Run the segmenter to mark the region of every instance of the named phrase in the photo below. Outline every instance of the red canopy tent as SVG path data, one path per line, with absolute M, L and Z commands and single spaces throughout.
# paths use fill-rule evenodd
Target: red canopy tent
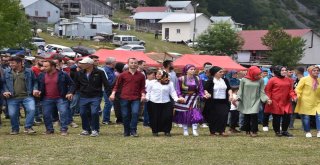
M 121 62 L 126 63 L 128 59 L 133 57 L 137 59 L 138 60 L 142 60 L 146 61 L 147 66 L 152 66 L 156 67 L 160 66 L 160 64 L 150 58 L 145 54 L 143 52 L 133 51 L 115 50 L 114 50 L 101 49 L 94 53 L 94 55 L 99 56 L 100 62 L 103 63 L 104 63 L 106 58 L 109 57 L 115 57 L 117 62 Z
M 196 66 L 197 69 L 203 69 L 203 64 L 207 62 L 209 62 L 213 64 L 214 66 L 218 66 L 223 68 L 227 70 L 234 70 L 241 71 L 239 70 L 244 70 L 248 69 L 244 67 L 235 62 L 228 56 L 222 56 L 204 55 L 198 55 L 188 54 L 184 54 L 183 56 L 174 61 L 174 63 L 173 63 L 175 68 L 182 68 L 186 65 L 188 64 L 192 64 Z

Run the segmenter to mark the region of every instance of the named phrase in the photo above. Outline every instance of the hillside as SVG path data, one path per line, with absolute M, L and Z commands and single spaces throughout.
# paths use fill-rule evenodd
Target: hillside
M 313 28 L 318 31 L 320 30 L 319 13 L 320 15 L 320 0 L 218 0 L 212 1 L 208 0 L 208 5 L 207 9 L 210 14 L 217 15 L 231 15 L 237 22 L 244 23 L 246 28 L 261 28 L 265 29 L 271 24 L 277 23 L 285 28 Z
M 273 24 L 277 24 L 285 28 L 293 29 L 294 28 L 311 28 L 320 33 L 320 0 L 195 0 L 200 4 L 196 11 L 203 12 L 209 15 L 231 15 L 234 19 L 237 22 L 245 24 L 244 29 L 267 29 L 269 25 Z

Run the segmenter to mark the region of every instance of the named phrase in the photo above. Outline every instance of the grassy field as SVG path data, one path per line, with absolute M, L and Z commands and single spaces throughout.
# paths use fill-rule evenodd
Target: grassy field
M 172 132 L 174 136 L 170 137 L 158 136 L 160 137 L 153 137 L 149 128 L 143 126 L 139 122 L 138 132 L 140 137 L 136 138 L 132 137 L 122 137 L 123 126 L 119 125 L 115 125 L 101 126 L 101 133 L 99 137 L 83 137 L 79 135 L 81 128 L 69 128 L 70 135 L 63 137 L 58 133 L 58 127 L 55 135 L 41 135 L 45 130 L 43 125 L 33 127 L 38 133 L 34 135 L 28 135 L 21 133 L 18 135 L 9 135 L 10 129 L 10 121 L 3 119 L 3 125 L 0 131 L 0 164 L 107 164 L 128 164 L 132 165 L 141 164 L 176 164 L 180 165 L 191 164 L 319 164 L 320 144 L 319 139 L 315 138 L 305 139 L 303 131 L 299 130 L 290 131 L 296 136 L 292 138 L 276 137 L 272 131 L 259 133 L 259 137 L 255 138 L 248 137 L 243 133 L 226 137 L 210 137 L 207 128 L 200 128 L 200 137 L 195 137 L 191 136 L 187 137 L 182 136 L 182 132 L 181 128 L 174 127 Z M 300 120 L 296 120 L 297 128 L 301 127 Z M 78 117 L 76 117 L 76 122 L 80 123 Z
M 193 49 L 189 48 L 188 46 L 179 44 L 171 43 L 159 40 L 161 39 L 160 35 L 158 40 L 154 39 L 154 34 L 149 33 L 145 33 L 133 31 L 124 31 L 114 30 L 114 33 L 119 34 L 133 35 L 138 37 L 140 40 L 144 40 L 146 43 L 145 48 L 146 46 L 146 52 L 158 52 L 162 53 L 165 52 L 175 52 L 183 54 L 187 53 L 189 54 L 194 52 Z M 84 40 L 77 40 L 63 39 L 55 36 L 53 37 L 46 33 L 40 33 L 40 37 L 41 37 L 45 39 L 47 44 L 58 44 L 70 47 L 72 46 L 81 45 L 91 47 L 97 49 L 105 48 L 108 49 L 113 49 L 116 47 L 109 42 L 99 42 Z

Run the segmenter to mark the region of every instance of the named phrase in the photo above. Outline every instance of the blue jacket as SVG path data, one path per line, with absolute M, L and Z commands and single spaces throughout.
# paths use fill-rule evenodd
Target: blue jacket
M 116 78 L 115 74 L 114 69 L 107 66 L 105 66 L 104 69 L 105 73 L 106 73 L 109 84 L 109 85 L 113 86 L 115 83 Z
M 60 96 L 64 99 L 67 94 L 74 94 L 75 90 L 75 85 L 71 78 L 70 77 L 67 73 L 63 71 L 57 70 L 58 72 L 58 88 Z M 41 93 L 41 99 L 43 99 L 45 95 L 46 91 L 45 90 L 45 74 L 47 74 L 43 72 L 39 74 L 38 79 L 39 89 Z
M 37 84 L 36 78 L 33 71 L 29 68 L 24 68 L 24 73 L 26 89 L 28 96 L 32 96 L 33 94 L 33 90 L 38 90 L 38 82 Z M 10 68 L 6 69 L 5 69 L 4 73 L 3 88 L 3 92 L 10 92 L 12 95 L 13 97 L 15 94 L 14 87 L 13 70 Z

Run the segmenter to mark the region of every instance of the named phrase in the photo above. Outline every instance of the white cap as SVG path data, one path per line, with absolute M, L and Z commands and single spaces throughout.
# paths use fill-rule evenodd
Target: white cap
M 25 60 L 31 61 L 35 60 L 35 57 L 31 56 L 27 56 L 26 55 Z
M 92 58 L 87 57 L 83 58 L 80 62 L 79 60 L 79 63 L 84 64 L 93 64 L 94 62 L 94 60 L 90 59 Z

